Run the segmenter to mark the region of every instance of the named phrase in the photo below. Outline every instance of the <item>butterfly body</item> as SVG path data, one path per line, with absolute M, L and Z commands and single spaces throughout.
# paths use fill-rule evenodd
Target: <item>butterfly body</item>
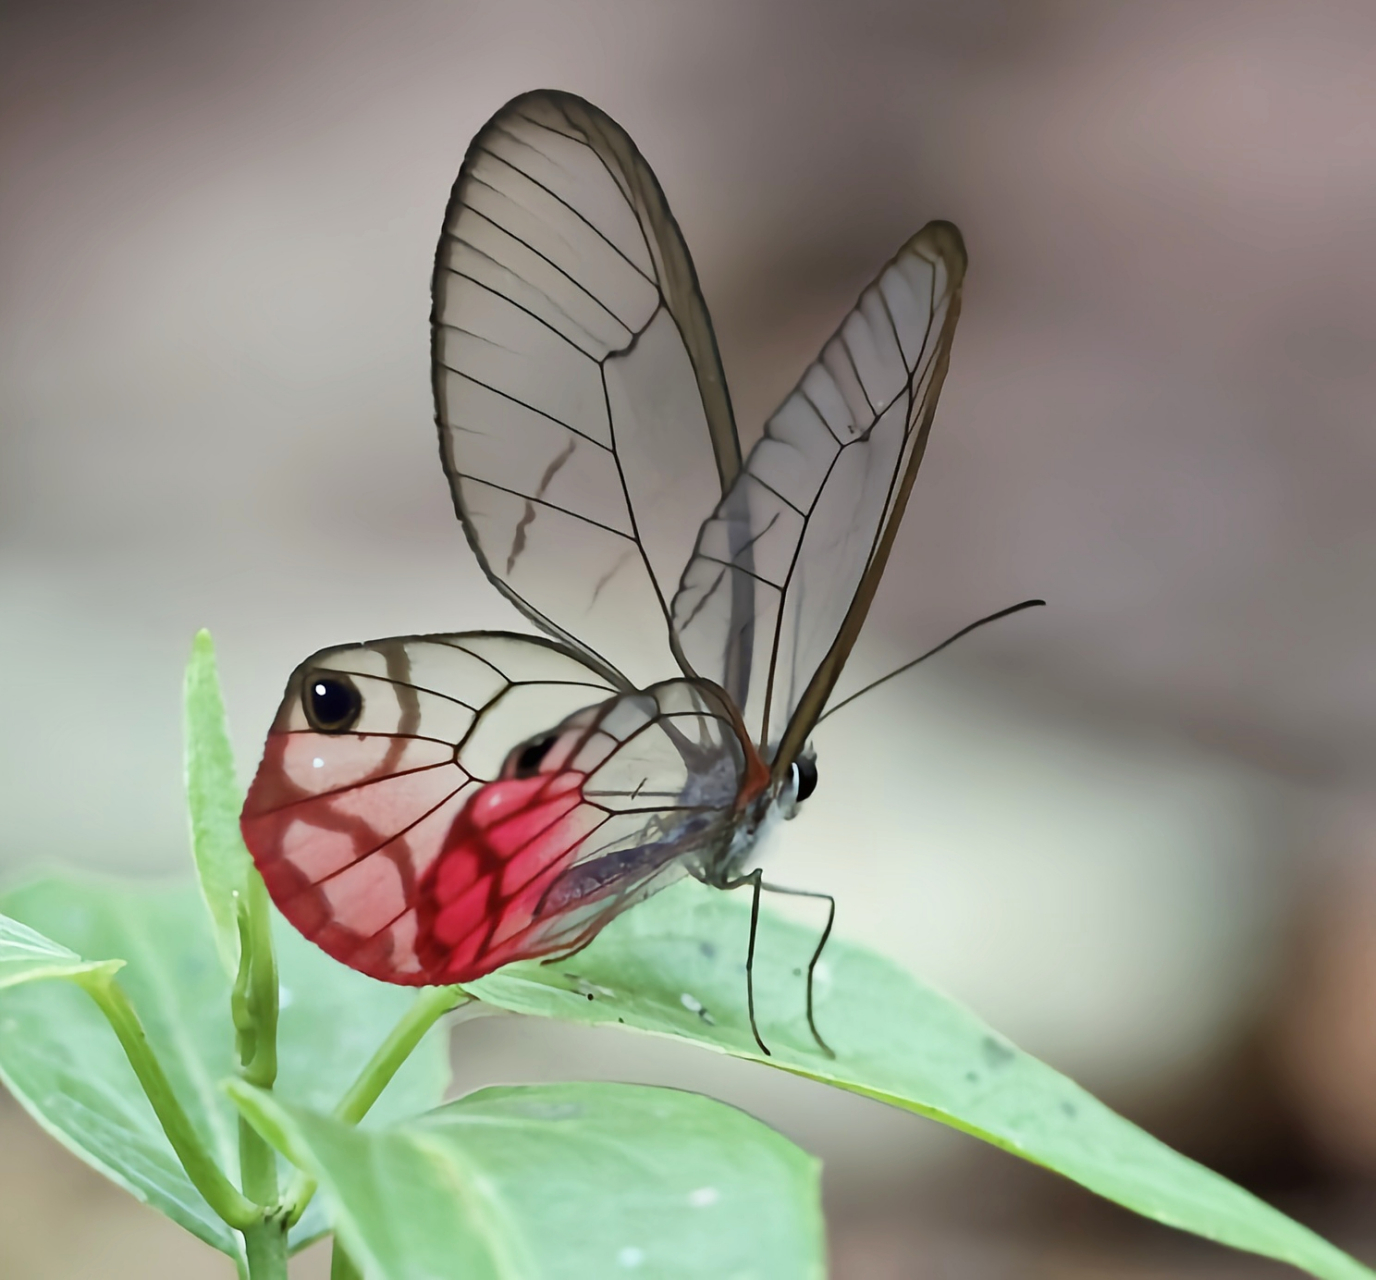
M 966 259 L 958 231 L 934 222 L 907 242 L 869 287 L 746 456 L 741 452 L 717 348 L 689 254 L 655 177 L 627 135 L 601 111 L 575 96 L 544 90 L 507 103 L 472 142 L 452 194 L 434 261 L 431 364 L 442 462 L 468 543 L 490 581 L 542 634 L 478 632 L 392 638 L 320 650 L 291 677 L 242 814 L 243 835 L 279 908 L 300 930 L 342 961 L 383 980 L 414 985 L 468 981 L 513 960 L 577 950 L 617 914 L 686 874 L 723 889 L 761 881 L 750 865 L 767 830 L 792 815 L 817 781 L 810 740 L 876 590 L 921 459 L 949 355 Z

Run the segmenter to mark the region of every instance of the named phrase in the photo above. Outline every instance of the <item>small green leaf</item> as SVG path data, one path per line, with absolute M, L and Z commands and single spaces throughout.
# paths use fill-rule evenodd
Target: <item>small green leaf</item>
M 239 1260 L 238 1237 L 206 1204 L 183 1170 L 115 1036 L 102 1013 L 84 992 L 66 983 L 12 987 L 0 993 L 0 1079 L 44 1129 L 89 1164 L 208 1243 Z M 75 972 L 78 953 L 142 955 L 142 949 L 130 938 L 149 917 L 130 917 L 124 930 L 112 929 L 100 908 L 101 890 L 64 897 L 59 886 L 39 886 L 6 895 L 4 906 L 72 945 L 48 944 L 68 958 L 67 972 Z M 210 1136 L 175 1054 L 162 1054 L 166 1029 L 146 999 L 138 1002 L 155 1046 L 200 1136 Z M 199 976 L 194 967 L 183 976 L 184 1000 L 195 1002 Z M 223 1144 L 209 1146 L 227 1169 Z M 128 976 L 138 983 L 138 962 Z
M 204 629 L 196 635 L 185 678 L 184 699 L 185 768 L 192 848 L 202 892 L 213 922 L 215 945 L 226 973 L 232 980 L 237 973 L 240 947 L 237 916 L 240 902 L 245 899 L 252 862 L 239 833 L 239 816 L 243 798 L 237 784 L 211 636 Z
M 229 983 L 210 940 L 202 904 L 192 886 L 159 890 L 70 881 L 48 881 L 17 890 L 0 899 L 0 908 L 58 942 L 45 964 L 79 964 L 81 955 L 124 956 L 129 963 L 119 974 L 178 1099 L 217 1164 L 237 1183 L 237 1114 L 219 1087 L 234 1070 Z M 0 991 L 0 1078 L 41 1125 L 88 1163 L 243 1265 L 241 1241 L 208 1207 L 181 1168 L 118 1043 L 97 1006 L 71 985 L 28 983 Z M 278 920 L 277 940 L 282 986 L 278 1088 L 288 1099 L 325 1111 L 333 1107 L 415 997 L 413 992 L 375 982 L 338 965 Z M 421 1044 L 381 1096 L 370 1123 L 432 1107 L 441 1098 L 449 1076 L 445 1036 L 432 1034 Z M 313 1203 L 291 1235 L 295 1249 L 325 1230 L 323 1212 Z M 15 947 L 33 949 L 32 934 L 16 934 Z
M 0 990 L 23 983 L 46 979 L 71 978 L 77 975 L 117 971 L 123 964 L 122 960 L 89 961 L 16 920 L 0 914 Z
M 235 1082 L 229 1089 L 250 1122 L 319 1182 L 336 1230 L 359 1270 L 374 1280 L 426 1280 L 438 1276 L 509 1280 L 555 1276 L 570 1280 L 639 1274 L 674 1280 L 719 1280 L 723 1277 L 793 1280 L 824 1276 L 825 1258 L 818 1162 L 766 1126 L 734 1108 L 694 1094 L 645 1086 L 589 1084 L 488 1088 L 386 1130 L 358 1131 Z
M 1169 1148 L 1117 1115 L 1063 1075 L 1014 1047 L 955 1002 L 925 987 L 896 966 L 860 947 L 833 940 L 816 971 L 817 1023 L 838 1057 L 830 1060 L 815 1047 L 805 1022 L 805 968 L 817 940 L 814 932 L 776 917 L 761 915 L 754 973 L 759 1026 L 774 1055 L 764 1059 L 752 1039 L 746 1013 L 744 961 L 748 931 L 749 902 L 687 880 L 615 920 L 585 951 L 557 964 L 521 963 L 466 986 L 471 994 L 506 1009 L 592 1024 L 618 1024 L 696 1042 L 879 1099 L 943 1122 L 1061 1174 L 1146 1217 L 1240 1249 L 1287 1262 L 1328 1280 L 1372 1280 L 1373 1272 L 1248 1192 Z

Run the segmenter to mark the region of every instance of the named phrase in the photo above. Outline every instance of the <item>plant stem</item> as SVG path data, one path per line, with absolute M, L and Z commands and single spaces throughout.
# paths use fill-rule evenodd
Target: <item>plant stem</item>
M 454 986 L 425 988 L 397 1023 L 335 1107 L 333 1114 L 336 1119 L 355 1125 L 363 1118 L 401 1066 L 441 1015 L 473 1000 L 460 986 Z
M 255 1087 L 271 1089 L 277 1075 L 276 1038 L 279 1007 L 278 981 L 270 929 L 271 917 L 268 895 L 261 877 L 254 870 L 250 873 L 245 896 L 240 901 L 238 920 L 241 943 L 240 966 L 231 997 L 231 1009 L 236 1032 L 236 1046 L 240 1076 Z
M 149 1042 L 138 1015 L 111 971 L 97 970 L 72 977 L 97 1003 L 115 1032 L 163 1130 L 189 1178 L 214 1211 L 228 1224 L 242 1231 L 261 1221 L 261 1209 L 232 1185 L 210 1155 L 181 1106 Z
M 281 1216 L 265 1217 L 260 1216 L 256 1223 L 242 1231 L 244 1242 L 249 1280 L 288 1280 L 287 1230 Z
M 349 1124 L 356 1124 L 363 1118 L 401 1066 L 435 1022 L 446 1013 L 473 1000 L 459 985 L 424 988 L 380 1045 L 334 1109 L 333 1117 Z M 294 1225 L 306 1208 L 316 1188 L 315 1181 L 303 1173 L 297 1173 L 283 1200 L 289 1224 Z
M 241 945 L 240 966 L 231 997 L 240 1078 L 249 1084 L 270 1091 L 277 1071 L 276 1039 L 279 1004 L 279 988 L 270 930 L 271 920 L 268 894 L 260 876 L 252 871 L 238 917 Z M 250 1280 L 287 1280 L 287 1216 L 278 1206 L 277 1153 L 242 1116 L 238 1127 L 241 1181 L 245 1195 L 270 1211 L 259 1213 L 257 1221 L 243 1230 Z

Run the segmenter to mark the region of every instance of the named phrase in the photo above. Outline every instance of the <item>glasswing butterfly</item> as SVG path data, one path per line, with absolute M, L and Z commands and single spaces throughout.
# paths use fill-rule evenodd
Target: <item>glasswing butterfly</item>
M 751 851 L 774 819 L 791 817 L 818 780 L 810 740 L 875 595 L 924 452 L 951 347 L 967 257 L 957 228 L 938 220 L 914 235 L 881 271 L 743 458 L 711 323 L 687 248 L 655 176 L 627 134 L 603 112 L 572 94 L 539 90 L 507 103 L 472 141 L 453 189 L 435 257 L 432 320 L 433 386 L 442 462 L 467 539 L 488 578 L 543 634 L 475 632 L 390 638 L 320 650 L 293 672 L 242 813 L 242 833 L 278 907 L 300 931 L 342 962 L 386 982 L 417 985 L 467 982 L 516 959 L 572 954 L 617 915 L 685 874 L 725 890 L 748 884 L 754 892 L 748 975 L 762 881 Z

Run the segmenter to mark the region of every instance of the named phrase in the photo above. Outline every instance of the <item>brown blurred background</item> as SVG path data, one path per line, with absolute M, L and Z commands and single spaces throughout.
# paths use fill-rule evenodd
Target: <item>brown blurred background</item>
M 427 378 L 428 263 L 446 194 L 470 135 L 511 94 L 545 84 L 584 93 L 626 125 L 656 168 L 695 253 L 747 433 L 762 422 L 878 265 L 931 216 L 957 220 L 972 250 L 964 316 L 929 456 L 854 675 L 855 685 L 990 609 L 1039 593 L 1052 607 L 990 629 L 819 732 L 821 787 L 780 848 L 774 874 L 838 894 L 841 932 L 874 942 L 1167 1140 L 1376 1261 L 1376 330 L 1376 8 L 1314 0 L 1113 4 L 1026 0 L 606 3 L 11 3 L 0 8 L 0 795 L 5 879 L 59 863 L 153 874 L 186 868 L 179 779 L 179 674 L 195 627 L 214 629 L 245 774 L 291 667 L 316 646 L 370 636 L 510 622 L 469 559 L 436 461 Z M 1285 1270 L 1182 1238 L 925 1122 L 785 1076 L 645 1039 L 490 1018 L 456 1036 L 456 1084 L 596 1075 L 686 1084 L 743 1104 L 826 1159 L 835 1275 L 843 1280 L 1277 1276 Z M 0 1099 L 0 1275 L 29 1278 L 229 1276 L 227 1264 L 84 1169 Z M 327 1274 L 319 1252 L 298 1263 L 301 1278 Z

